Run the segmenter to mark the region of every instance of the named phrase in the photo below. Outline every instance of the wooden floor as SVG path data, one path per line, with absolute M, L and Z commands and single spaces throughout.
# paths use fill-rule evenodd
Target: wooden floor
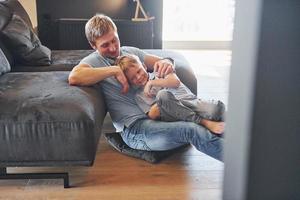
M 195 199 L 213 200 L 220 199 L 221 195 L 223 164 L 198 152 L 194 148 L 190 148 L 167 159 L 158 164 L 153 165 L 141 160 L 127 157 L 115 151 L 103 140 L 100 144 L 96 159 L 93 167 L 53 168 L 34 168 L 34 172 L 63 171 L 65 170 L 70 172 L 70 182 L 72 187 L 68 189 L 64 189 L 61 180 L 40 180 L 0 181 L 0 199 L 79 199 L 106 199 L 110 200 L 131 199 L 150 199 L 173 200 Z M 33 172 L 32 168 L 23 168 L 17 169 L 13 168 L 9 168 L 8 172 Z
M 151 164 L 144 161 L 133 158 L 127 157 L 117 152 L 108 145 L 103 137 L 101 138 L 95 162 L 92 167 L 49 168 L 8 168 L 8 172 L 14 173 L 19 172 L 57 172 L 68 171 L 70 174 L 70 183 L 72 187 L 68 189 L 64 189 L 61 180 L 0 180 L 0 199 L 56 199 L 79 200 L 83 199 L 132 200 L 151 200 L 217 200 L 221 199 L 222 193 L 223 163 L 209 157 L 199 152 L 192 147 L 186 149 L 174 155 L 158 164 Z M 218 98 L 223 98 L 226 103 L 227 87 L 219 83 L 226 79 L 224 72 L 224 67 L 219 70 L 215 70 L 223 73 L 220 77 L 215 77 L 215 73 L 212 77 L 204 75 L 202 80 L 210 81 L 217 84 L 211 85 L 205 82 L 200 88 L 202 95 L 210 94 L 208 89 L 206 92 L 203 85 L 209 85 L 209 89 L 219 90 L 219 92 L 215 91 Z M 105 120 L 104 128 L 103 132 L 110 132 L 112 128 L 109 120 Z M 219 82 L 210 80 L 218 78 Z M 229 52 L 224 52 L 228 56 Z M 201 70 L 204 74 L 205 70 Z M 227 58 L 226 56 L 221 58 Z

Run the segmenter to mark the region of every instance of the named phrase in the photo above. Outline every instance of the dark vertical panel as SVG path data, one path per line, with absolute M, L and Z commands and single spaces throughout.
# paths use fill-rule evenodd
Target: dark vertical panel
M 250 151 L 248 192 L 247 199 L 255 200 L 278 199 L 292 200 L 300 198 L 300 127 L 300 25 L 299 21 L 300 17 L 300 2 L 297 0 L 265 0 L 263 4 L 261 30 L 256 79 L 252 132 L 252 140 L 250 146 Z
M 225 152 L 224 200 L 300 200 L 300 144 L 300 71 L 300 0 L 254 0 L 252 1 L 237 1 L 236 19 L 233 50 L 233 61 L 230 84 L 229 107 Z
M 248 184 L 248 165 L 250 161 L 249 156 L 250 147 L 252 136 L 251 126 L 252 127 L 253 103 L 256 77 L 255 77 L 257 65 L 257 55 L 259 40 L 258 41 L 261 22 L 261 10 L 262 4 L 261 0 L 241 1 L 236 1 L 236 7 L 232 51 L 232 65 L 230 71 L 230 80 L 228 112 L 226 118 L 226 129 L 224 155 L 225 166 L 224 171 L 223 198 L 225 200 L 246 200 L 246 196 Z

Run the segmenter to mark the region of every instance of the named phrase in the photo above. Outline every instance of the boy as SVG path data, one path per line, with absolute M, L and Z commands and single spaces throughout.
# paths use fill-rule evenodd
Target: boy
M 225 123 L 223 122 L 225 107 L 221 101 L 203 101 L 197 98 L 179 79 L 175 73 L 171 73 L 163 78 L 157 78 L 154 73 L 147 73 L 146 66 L 142 64 L 138 57 L 134 55 L 127 55 L 118 57 L 115 64 L 121 68 L 131 85 L 138 88 L 138 92 L 136 94 L 135 99 L 139 107 L 147 114 L 150 119 L 156 120 L 158 119 L 164 121 L 188 121 L 203 125 L 209 130 L 214 133 L 219 134 L 223 133 Z

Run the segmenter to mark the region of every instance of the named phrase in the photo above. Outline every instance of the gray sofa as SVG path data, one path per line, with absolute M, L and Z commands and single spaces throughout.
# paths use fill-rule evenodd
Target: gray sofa
M 7 174 L 6 167 L 43 166 L 91 166 L 95 158 L 98 142 L 101 135 L 102 124 L 106 113 L 105 103 L 101 92 L 97 85 L 90 87 L 84 87 L 70 86 L 67 81 L 68 73 L 80 60 L 91 52 L 90 50 L 67 50 L 51 51 L 51 64 L 46 66 L 38 65 L 25 65 L 19 62 L 10 46 L 8 45 L 5 37 L 2 33 L 14 14 L 22 17 L 28 26 L 32 28 L 30 20 L 26 12 L 18 1 L 0 1 L 0 124 L 0 179 L 15 178 L 63 178 L 65 187 L 68 187 L 68 173 L 40 174 Z M 162 57 L 172 57 L 177 64 L 176 71 L 183 82 L 196 94 L 197 88 L 197 82 L 194 74 L 185 58 L 177 52 L 161 50 L 144 50 Z

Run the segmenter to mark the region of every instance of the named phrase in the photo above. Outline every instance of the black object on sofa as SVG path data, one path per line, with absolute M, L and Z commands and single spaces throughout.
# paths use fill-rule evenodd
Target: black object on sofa
M 102 127 L 103 120 L 106 114 L 105 102 L 97 85 L 93 87 L 84 87 L 70 86 L 67 81 L 69 72 L 80 60 L 91 52 L 90 50 L 67 50 L 51 51 L 51 64 L 47 66 L 37 65 L 26 65 L 16 58 L 3 36 L 2 32 L 15 14 L 21 16 L 25 23 L 32 29 L 30 19 L 20 3 L 16 0 L 0 1 L 0 124 L 0 179 L 14 178 L 64 178 L 66 187 L 68 187 L 68 173 L 40 174 L 7 174 L 6 167 L 43 166 L 91 166 L 94 161 Z M 176 69 L 178 75 L 187 86 L 196 94 L 197 84 L 195 76 L 186 59 L 181 55 L 173 51 L 159 50 L 144 50 L 162 57 L 172 57 L 177 64 Z

